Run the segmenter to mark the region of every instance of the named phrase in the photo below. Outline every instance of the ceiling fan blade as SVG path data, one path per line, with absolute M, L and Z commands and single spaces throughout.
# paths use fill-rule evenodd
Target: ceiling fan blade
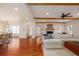
M 71 15 L 69 16 L 65 16 L 68 17 L 74 17 Z
M 68 13 L 65 15 L 70 15 L 72 13 Z

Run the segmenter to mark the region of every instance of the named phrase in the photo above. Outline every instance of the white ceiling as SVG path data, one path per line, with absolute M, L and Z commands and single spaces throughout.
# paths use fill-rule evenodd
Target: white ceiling
M 79 15 L 76 14 L 79 13 L 79 6 L 51 6 L 53 5 L 48 6 L 42 5 L 43 6 L 37 5 L 29 5 L 29 9 L 30 8 L 32 12 L 34 17 L 40 17 L 53 18 L 58 18 L 59 17 L 60 18 L 62 13 L 70 13 L 74 16 L 72 17 L 78 17 L 79 19 Z M 46 15 L 47 11 L 49 14 L 50 15 Z
M 72 16 L 73 14 L 73 18 L 79 18 L 79 6 L 61 6 L 53 5 L 55 6 L 49 5 L 28 5 L 30 10 L 31 10 L 33 17 L 40 18 L 61 18 L 61 14 L 64 13 L 71 13 Z M 56 21 L 61 22 L 67 22 L 71 20 L 52 20 L 52 22 L 58 22 Z M 45 14 L 48 13 L 48 15 Z M 47 20 L 46 19 L 46 21 L 47 21 Z
M 35 17 L 45 17 L 48 18 L 46 17 L 51 18 L 57 18 L 61 16 L 61 13 L 66 12 L 71 12 L 74 17 L 78 17 L 79 19 L 79 15 L 76 14 L 79 13 L 79 6 L 39 6 L 31 5 L 27 6 L 27 4 L 19 3 L 3 3 L 1 4 L 0 5 L 0 21 L 8 21 L 6 20 L 13 22 L 11 21 L 16 21 L 21 19 L 24 20 L 26 19 L 31 20 L 32 19 L 31 14 L 32 13 L 32 16 Z M 61 22 L 67 22 L 67 20 L 62 21 L 64 20 L 54 20 L 51 22 L 58 22 L 56 21 Z M 15 11 L 14 8 L 18 8 L 18 11 Z M 46 15 L 47 12 L 49 12 L 49 15 Z M 29 6 L 29 10 L 28 8 Z M 30 10 L 31 12 L 29 12 Z M 44 20 L 43 19 L 43 21 L 44 21 Z M 69 21 L 69 20 L 68 19 L 68 21 Z M 48 21 L 47 20 L 47 22 L 48 22 Z
M 3 3 L 1 4 L 0 5 L 0 21 L 7 21 L 7 20 L 12 22 L 13 21 L 17 21 L 21 19 L 29 19 L 29 15 L 26 4 L 22 3 Z M 19 9 L 16 11 L 15 8 Z

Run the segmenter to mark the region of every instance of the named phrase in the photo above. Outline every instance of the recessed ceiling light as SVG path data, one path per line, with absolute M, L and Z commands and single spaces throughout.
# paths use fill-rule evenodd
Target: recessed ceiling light
M 79 15 L 79 13 L 76 14 Z
M 49 12 L 46 12 L 46 15 L 49 15 Z
M 15 11 L 18 11 L 18 8 L 14 8 Z

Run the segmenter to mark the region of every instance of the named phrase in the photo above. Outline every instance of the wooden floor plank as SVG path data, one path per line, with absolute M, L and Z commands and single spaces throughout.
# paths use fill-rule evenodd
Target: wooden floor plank
M 39 42 L 37 44 L 36 39 L 32 39 L 28 38 L 29 39 L 23 39 L 13 38 L 9 44 L 1 45 L 0 48 L 0 56 L 43 56 L 42 44 Z

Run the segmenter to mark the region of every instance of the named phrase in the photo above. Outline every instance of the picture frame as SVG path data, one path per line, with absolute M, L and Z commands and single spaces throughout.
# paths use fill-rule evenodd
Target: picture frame
M 51 24 L 47 24 L 47 28 L 52 28 L 54 26 Z

